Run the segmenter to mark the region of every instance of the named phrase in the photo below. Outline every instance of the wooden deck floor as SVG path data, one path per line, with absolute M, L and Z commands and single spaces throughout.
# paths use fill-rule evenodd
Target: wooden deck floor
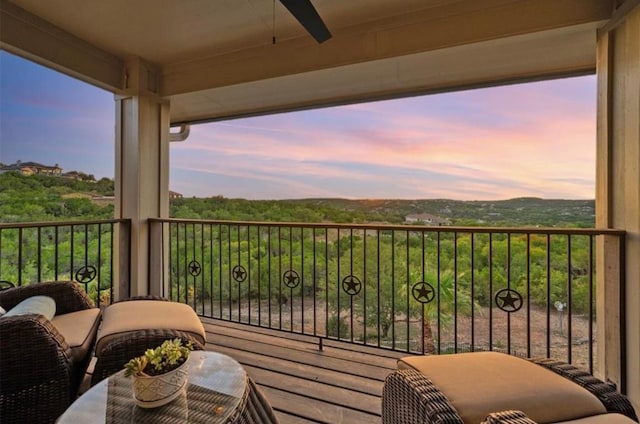
M 320 352 L 317 338 L 230 323 L 213 319 L 201 318 L 207 333 L 207 349 L 227 354 L 241 363 L 269 400 L 282 424 L 297 423 L 337 423 L 362 424 L 380 423 L 381 396 L 384 379 L 391 370 L 395 368 L 397 359 L 407 354 L 331 341 L 324 340 L 324 348 Z

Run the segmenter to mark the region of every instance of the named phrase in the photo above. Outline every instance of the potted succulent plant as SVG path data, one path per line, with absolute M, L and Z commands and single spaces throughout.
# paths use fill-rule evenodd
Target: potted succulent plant
M 183 344 L 181 339 L 165 340 L 160 346 L 153 349 L 147 349 L 143 355 L 132 359 L 125 364 L 125 376 L 133 376 L 133 395 L 137 405 L 146 408 L 150 408 L 163 405 L 178 397 L 186 386 L 188 371 L 188 357 L 193 348 L 192 343 Z

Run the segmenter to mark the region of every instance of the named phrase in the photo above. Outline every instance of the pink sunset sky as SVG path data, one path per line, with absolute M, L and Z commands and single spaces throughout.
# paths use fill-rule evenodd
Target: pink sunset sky
M 550 198 L 592 199 L 595 195 L 595 75 L 574 78 L 400 99 L 196 125 L 185 142 L 172 144 L 170 150 L 170 188 L 187 196 L 214 196 L 254 199 L 329 197 L 362 198 L 445 198 L 464 200 L 495 200 L 526 196 Z M 113 177 L 114 140 L 114 112 L 113 95 L 5 53 L 0 53 L 0 163 L 31 160 L 91 173 L 99 177 Z

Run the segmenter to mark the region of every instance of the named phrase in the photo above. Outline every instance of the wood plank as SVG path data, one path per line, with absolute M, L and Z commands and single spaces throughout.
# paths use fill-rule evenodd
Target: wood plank
M 278 420 L 279 424 L 316 424 L 318 421 L 313 421 L 302 418 L 297 416 L 291 415 L 285 412 L 281 411 L 275 411 L 275 414 Z
M 237 330 L 241 333 L 254 335 L 258 334 L 271 336 L 273 338 L 279 338 L 291 341 L 295 340 L 308 343 L 317 347 L 319 343 L 319 337 L 307 334 L 291 333 L 280 330 L 262 327 L 250 326 L 246 324 L 236 323 L 213 318 L 200 317 L 206 329 L 208 324 L 217 329 L 224 328 Z M 324 346 L 329 346 L 345 350 L 364 353 L 368 353 L 378 357 L 384 358 L 399 359 L 406 356 L 412 355 L 412 353 L 394 351 L 388 348 L 374 346 L 335 340 L 328 338 L 323 338 L 323 342 Z
M 205 326 L 205 331 L 214 337 L 219 334 L 225 336 L 234 337 L 243 340 L 249 340 L 266 344 L 279 345 L 285 345 L 290 348 L 299 350 L 312 351 L 318 351 L 319 349 L 317 338 L 304 340 L 291 334 L 292 337 L 287 333 L 268 334 L 261 331 L 255 332 L 253 327 L 237 328 L 224 325 L 217 325 L 215 326 Z
M 333 424 L 372 424 L 381 423 L 381 418 L 378 416 L 348 409 L 331 404 L 319 401 L 283 391 L 264 386 L 260 387 L 276 411 L 285 411 L 290 414 L 298 416 L 304 419 L 320 423 Z
M 241 340 L 248 340 L 253 343 L 258 342 L 274 346 L 285 347 L 289 349 L 316 353 L 321 352 L 327 356 L 353 361 L 360 362 L 365 354 L 368 354 L 367 361 L 368 365 L 373 365 L 385 368 L 390 371 L 396 368 L 397 357 L 391 358 L 374 354 L 375 351 L 366 352 L 344 348 L 338 345 L 333 344 L 325 345 L 323 352 L 318 350 L 318 345 L 307 343 L 297 340 L 292 340 L 283 337 L 275 338 L 273 336 L 262 334 L 258 334 L 228 327 L 220 326 L 205 328 L 209 339 L 221 336 L 232 337 Z M 398 353 L 398 357 L 407 356 Z
M 207 346 L 208 349 L 229 355 L 246 367 L 250 367 L 273 370 L 285 375 L 298 376 L 305 379 L 326 384 L 330 384 L 358 392 L 365 393 L 376 396 L 380 396 L 382 391 L 382 382 L 370 378 L 350 375 L 340 372 L 313 367 L 279 358 L 266 358 L 256 353 L 241 351 L 226 347 L 214 345 Z
M 342 349 L 343 350 L 369 354 L 373 355 L 380 358 L 386 358 L 396 360 L 408 356 L 417 355 L 413 353 L 394 351 L 388 348 L 361 344 L 344 342 L 331 339 L 325 339 L 323 342 L 325 347 L 329 346 Z
M 247 366 L 247 371 L 254 380 L 263 387 L 269 387 L 273 389 L 277 389 L 321 401 L 345 407 L 351 409 L 376 415 L 380 415 L 381 411 L 381 397 L 367 394 L 360 393 L 334 386 L 291 376 L 281 374 L 258 368 Z
M 384 379 L 396 365 L 396 359 L 407 354 L 331 340 L 324 340 L 325 350 L 319 351 L 316 337 L 291 333 L 210 319 L 202 319 L 207 335 L 207 349 L 220 352 L 233 357 L 242 364 L 267 397 L 282 424 L 341 423 L 367 424 L 380 422 L 381 395 Z
M 241 323 L 227 321 L 217 318 L 200 317 L 204 325 L 210 324 L 216 327 L 220 327 L 233 328 L 246 331 L 250 331 L 251 333 L 258 334 L 269 335 L 275 337 L 282 337 L 291 340 L 295 340 L 317 344 L 318 336 L 307 334 L 288 332 L 287 331 L 274 328 L 263 327 Z
M 331 357 L 323 352 L 314 352 L 294 351 L 285 347 L 261 344 L 259 352 L 263 355 L 274 358 L 286 359 L 291 361 L 326 369 L 341 371 L 348 374 L 372 378 L 383 381 L 389 373 L 389 368 L 385 368 L 355 361 L 347 361 Z M 212 341 L 214 345 L 227 347 L 248 352 L 256 352 L 256 344 L 250 341 L 236 339 L 221 335 L 217 335 Z

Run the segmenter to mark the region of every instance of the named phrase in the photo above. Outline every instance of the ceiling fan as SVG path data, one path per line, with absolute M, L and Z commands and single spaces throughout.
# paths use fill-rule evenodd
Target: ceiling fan
M 282 5 L 292 14 L 317 42 L 321 43 L 331 38 L 332 36 L 310 0 L 279 0 Z

